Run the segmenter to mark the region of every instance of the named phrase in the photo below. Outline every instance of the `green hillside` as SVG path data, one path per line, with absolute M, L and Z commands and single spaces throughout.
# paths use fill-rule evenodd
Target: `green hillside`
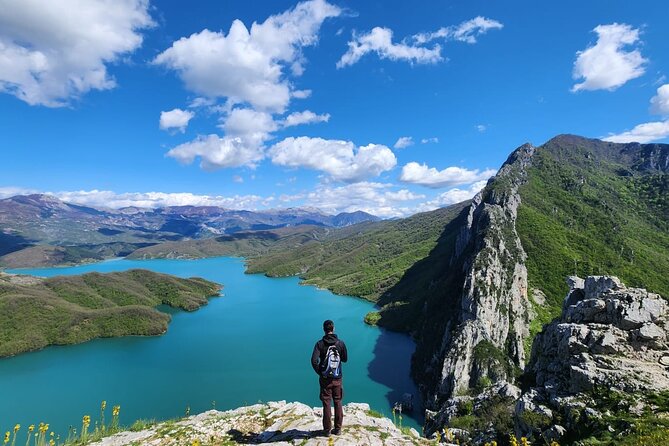
M 42 348 L 48 345 L 58 345 L 80 343 L 94 338 L 130 335 L 155 335 L 166 332 L 170 316 L 155 309 L 160 303 L 192 312 L 207 303 L 207 298 L 218 294 L 220 285 L 198 278 L 183 279 L 159 273 L 136 269 L 124 272 L 103 274 L 99 273 L 90 273 L 78 276 L 59 276 L 47 279 L 0 274 L 0 357 Z
M 466 202 L 445 208 L 419 214 L 403 219 L 359 224 L 332 232 L 317 243 L 312 243 L 289 250 L 274 248 L 263 256 L 251 258 L 248 263 L 248 273 L 262 272 L 270 276 L 300 275 L 305 283 L 327 288 L 336 293 L 358 296 L 377 302 L 385 292 L 398 284 L 409 268 L 425 257 L 435 248 L 445 226 L 455 218 L 468 203 Z M 417 288 L 412 293 L 419 292 Z
M 541 290 L 546 294 L 549 305 L 540 310 L 540 317 L 533 328 L 538 330 L 540 322 L 546 322 L 558 313 L 567 290 L 565 277 L 572 274 L 583 276 L 594 274 L 607 274 L 616 275 L 629 286 L 643 287 L 669 298 L 669 174 L 661 169 L 662 164 L 647 163 L 649 157 L 666 157 L 669 149 L 666 145 L 615 144 L 572 136 L 559 136 L 538 148 L 528 172 L 528 181 L 520 190 L 522 201 L 518 214 L 517 229 L 527 256 L 528 277 L 530 286 Z

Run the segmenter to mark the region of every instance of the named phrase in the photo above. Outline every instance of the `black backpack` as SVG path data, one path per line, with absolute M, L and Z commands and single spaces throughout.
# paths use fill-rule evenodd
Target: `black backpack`
M 321 371 L 321 376 L 325 378 L 332 378 L 336 379 L 341 377 L 341 359 L 340 352 L 338 347 L 338 343 L 327 346 L 327 349 L 325 353 L 325 357 L 320 367 Z

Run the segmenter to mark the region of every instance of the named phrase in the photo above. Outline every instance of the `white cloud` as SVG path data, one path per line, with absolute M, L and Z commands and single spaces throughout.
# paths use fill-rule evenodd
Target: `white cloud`
M 149 0 L 121 0 L 111 3 L 105 0 L 3 0 L 0 7 L 0 91 L 11 94 L 31 105 L 43 105 L 49 107 L 61 107 L 91 90 L 104 90 L 113 88 L 116 84 L 114 79 L 107 71 L 107 65 L 138 48 L 142 42 L 141 30 L 153 26 L 148 10 Z
M 399 190 L 393 190 L 394 186 L 390 184 L 371 182 L 360 182 L 339 187 L 331 187 L 327 185 L 321 184 L 313 191 L 309 193 L 304 197 L 306 205 L 316 207 L 326 212 L 333 214 L 341 212 L 351 212 L 359 210 L 384 218 L 405 216 L 410 214 L 411 210 L 405 202 L 424 198 L 424 195 L 415 194 L 405 189 Z
M 626 50 L 626 46 L 633 45 L 639 41 L 639 31 L 626 24 L 613 23 L 609 25 L 599 25 L 594 30 L 598 36 L 596 44 L 578 52 L 573 71 L 573 76 L 575 80 L 583 78 L 583 82 L 574 85 L 572 91 L 605 89 L 613 91 L 630 80 L 639 77 L 644 74 L 646 61 L 638 49 Z
M 443 60 L 441 53 L 441 48 L 438 44 L 431 48 L 427 48 L 413 45 L 404 42 L 396 43 L 392 43 L 392 30 L 382 27 L 374 27 L 370 32 L 360 35 L 354 35 L 352 40 L 348 42 L 348 50 L 336 64 L 337 68 L 342 68 L 356 63 L 366 54 L 372 52 L 376 53 L 380 59 L 389 59 L 394 61 L 401 60 L 405 60 L 411 63 L 417 63 L 421 64 L 436 63 Z
M 432 188 L 439 188 L 467 184 L 487 179 L 497 172 L 493 169 L 487 169 L 483 171 L 469 169 L 457 167 L 448 167 L 440 171 L 424 164 L 420 164 L 416 162 L 411 162 L 403 166 L 400 177 L 400 181 L 407 183 L 416 184 Z
M 472 44 L 477 42 L 476 38 L 493 29 L 500 29 L 504 26 L 498 21 L 479 16 L 455 26 L 443 27 L 434 32 L 417 34 L 408 39 L 396 43 L 392 41 L 393 33 L 391 29 L 383 27 L 374 27 L 370 32 L 358 35 L 354 35 L 352 40 L 348 42 L 348 50 L 337 63 L 337 69 L 357 63 L 365 54 L 373 52 L 382 59 L 399 60 L 405 60 L 411 63 L 417 63 L 422 64 L 435 63 L 445 60 L 441 55 L 441 46 L 437 44 L 430 48 L 422 46 L 434 40 L 439 39 L 446 41 L 460 41 Z
M 652 122 L 640 124 L 636 126 L 631 130 L 618 134 L 612 134 L 602 139 L 605 141 L 620 143 L 627 143 L 632 142 L 647 143 L 660 140 L 669 137 L 669 120 Z
M 0 187 L 0 199 L 10 197 L 17 195 L 26 195 L 30 194 L 39 193 L 38 190 L 19 187 L 8 186 L 6 187 Z
M 438 143 L 439 141 L 440 140 L 436 137 L 432 137 L 428 138 L 425 138 L 421 139 L 421 143 L 423 144 L 434 143 Z
M 221 127 L 225 130 L 227 137 L 240 137 L 247 145 L 259 146 L 270 137 L 269 133 L 278 129 L 278 126 L 269 113 L 257 111 L 245 108 L 235 108 L 223 120 Z
M 415 212 L 424 212 L 447 206 L 473 198 L 476 194 L 486 186 L 488 180 L 483 180 L 472 184 L 469 188 L 465 189 L 454 188 L 440 194 L 433 199 L 420 204 L 415 210 Z
M 389 148 L 383 145 L 371 144 L 364 146 L 356 147 L 351 141 L 333 140 L 328 140 L 320 138 L 300 137 L 296 138 L 289 137 L 273 145 L 269 150 L 269 154 L 274 164 L 289 167 L 302 167 L 322 171 L 330 175 L 333 179 L 348 182 L 355 182 L 376 176 L 385 171 L 392 169 L 397 163 L 395 156 Z
M 239 167 L 244 166 L 253 167 L 264 158 L 264 153 L 262 147 L 255 144 L 247 144 L 242 137 L 220 137 L 214 134 L 206 136 L 201 136 L 192 141 L 176 146 L 167 153 L 167 156 L 171 157 L 184 164 L 189 164 L 193 162 L 195 158 L 199 157 L 201 161 L 200 165 L 203 169 L 212 170 L 220 168 Z
M 460 41 L 472 44 L 477 42 L 477 37 L 486 33 L 490 30 L 499 29 L 503 29 L 503 24 L 495 20 L 479 16 L 454 26 L 443 27 L 435 32 L 418 34 L 412 37 L 417 43 L 422 44 L 429 42 L 436 39 L 453 40 Z
M 190 90 L 210 98 L 226 98 L 232 104 L 247 103 L 255 108 L 268 111 L 281 112 L 287 107 L 291 96 L 291 87 L 284 75 L 284 70 L 289 67 L 294 75 L 299 75 L 303 70 L 302 48 L 316 44 L 320 27 L 325 19 L 338 16 L 341 12 L 339 8 L 322 0 L 310 0 L 299 4 L 292 9 L 280 14 L 271 16 L 262 23 L 252 23 L 250 30 L 238 19 L 233 22 L 227 35 L 206 29 L 174 42 L 172 46 L 157 56 L 153 62 L 176 71 Z M 301 93 L 292 92 L 294 97 L 299 97 Z
M 413 138 L 410 136 L 404 136 L 399 138 L 398 138 L 393 147 L 397 149 L 402 149 L 410 146 L 414 144 Z
M 265 207 L 271 204 L 273 197 L 263 197 L 255 195 L 241 195 L 227 196 L 199 195 L 188 193 L 145 192 L 123 193 L 118 193 L 111 191 L 90 190 L 86 191 L 64 191 L 47 194 L 53 195 L 66 202 L 95 207 L 102 207 L 115 209 L 132 206 L 146 208 L 154 208 L 158 207 L 191 205 L 196 206 L 218 206 L 231 209 L 255 210 L 260 206 Z
M 303 99 L 307 98 L 311 96 L 312 92 L 310 89 L 306 89 L 302 90 L 294 90 L 291 92 L 291 96 L 298 99 Z
M 183 133 L 188 125 L 189 121 L 194 117 L 194 113 L 190 111 L 186 111 L 176 108 L 169 111 L 161 111 L 159 125 L 161 130 L 177 129 Z
M 650 100 L 651 104 L 651 113 L 662 115 L 669 115 L 669 84 L 664 84 L 657 89 L 657 94 Z
M 487 130 L 487 126 L 483 124 L 480 124 L 476 126 L 477 131 L 482 133 L 486 131 Z
M 315 123 L 328 122 L 330 118 L 330 114 L 327 113 L 323 114 L 317 114 L 309 110 L 307 110 L 300 112 L 294 112 L 287 116 L 283 122 L 283 126 L 286 127 L 296 126 L 298 125 Z
M 238 175 L 234 175 L 232 178 L 233 182 L 239 183 L 243 183 L 244 181 L 242 177 Z

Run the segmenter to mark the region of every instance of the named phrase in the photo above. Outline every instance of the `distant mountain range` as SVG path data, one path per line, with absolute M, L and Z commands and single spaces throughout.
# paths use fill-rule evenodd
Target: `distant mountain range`
M 259 211 L 234 210 L 212 206 L 175 206 L 151 209 L 147 208 L 128 207 L 119 209 L 100 209 L 64 202 L 53 196 L 40 194 L 16 196 L 0 200 L 0 256 L 38 246 L 41 253 L 48 251 L 48 255 L 55 255 L 62 262 L 76 262 L 81 255 L 69 248 L 66 256 L 60 247 L 74 247 L 94 252 L 105 251 L 105 256 L 112 254 L 123 255 L 135 249 L 160 242 L 208 238 L 250 230 L 266 230 L 303 225 L 330 227 L 343 227 L 366 221 L 376 221 L 380 218 L 361 211 L 329 215 L 312 208 L 295 208 Z M 82 257 L 96 258 L 87 252 Z

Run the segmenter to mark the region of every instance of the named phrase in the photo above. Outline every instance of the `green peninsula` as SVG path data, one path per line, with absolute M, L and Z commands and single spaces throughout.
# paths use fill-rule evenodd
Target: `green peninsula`
M 95 338 L 114 337 L 130 335 L 158 335 L 167 331 L 170 315 L 157 310 L 156 306 L 163 304 L 189 311 L 193 311 L 207 304 L 207 298 L 218 295 L 221 288 L 218 284 L 199 278 L 184 279 L 140 269 L 127 271 L 103 274 L 91 273 L 74 276 L 58 276 L 46 279 L 35 277 L 0 273 L 0 357 L 11 356 L 20 353 L 40 349 L 49 345 L 60 345 L 81 343 Z

